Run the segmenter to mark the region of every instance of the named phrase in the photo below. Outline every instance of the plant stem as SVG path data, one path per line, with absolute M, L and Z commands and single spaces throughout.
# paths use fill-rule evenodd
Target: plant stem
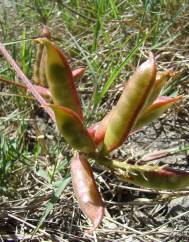
M 47 103 L 44 98 L 40 95 L 31 82 L 25 75 L 15 61 L 9 53 L 1 42 L 0 43 L 0 51 L 16 72 L 17 76 L 21 79 L 28 89 L 39 103 L 40 103 L 41 106 L 43 106 L 47 105 Z M 45 110 L 49 115 L 52 119 L 53 121 L 55 120 L 54 115 L 50 108 L 45 108 Z
M 139 166 L 138 164 L 134 165 L 128 164 L 127 161 L 124 161 L 112 160 L 106 157 L 100 153 L 92 153 L 94 154 L 90 154 L 89 157 L 90 158 L 94 159 L 96 163 L 97 163 L 101 166 L 103 166 L 108 169 L 111 170 L 115 170 L 120 169 L 125 171 L 134 170 L 142 170 L 142 169 L 146 170 L 148 166 L 148 169 L 153 168 L 153 171 L 156 166 L 151 166 L 147 165 L 143 166 Z

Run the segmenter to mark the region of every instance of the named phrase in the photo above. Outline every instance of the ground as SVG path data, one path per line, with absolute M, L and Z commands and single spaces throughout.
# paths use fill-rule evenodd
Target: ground
M 84 75 L 76 84 L 80 94 L 87 125 L 100 120 L 117 101 L 124 85 L 139 63 L 145 60 L 149 51 L 153 52 L 156 58 L 159 71 L 169 69 L 173 71 L 174 75 L 164 89 L 163 94 L 174 96 L 178 94 L 183 95 L 183 100 L 170 109 L 155 122 L 129 137 L 123 146 L 113 153 L 114 157 L 125 159 L 133 158 L 138 159 L 151 152 L 166 149 L 174 149 L 170 156 L 153 161 L 162 165 L 167 164 L 172 167 L 189 170 L 189 130 L 188 126 L 189 118 L 188 112 L 189 106 L 189 59 L 188 55 L 189 41 L 189 6 L 188 1 L 150 0 L 142 1 L 106 0 L 92 1 L 75 0 L 65 1 L 30 0 L 18 1 L 0 1 L 0 39 L 27 76 L 32 80 L 33 65 L 35 58 L 36 44 L 32 41 L 33 37 L 40 36 L 43 24 L 47 25 L 56 43 L 64 52 L 68 58 L 73 69 L 79 66 L 87 67 Z M 93 170 L 106 207 L 105 216 L 102 223 L 96 231 L 89 236 L 83 232 L 91 225 L 81 212 L 74 196 L 70 179 L 70 164 L 71 154 L 70 149 L 64 142 L 50 118 L 40 107 L 34 98 L 23 90 L 7 83 L 1 82 L 0 87 L 0 234 L 0 241 L 116 241 L 136 242 L 141 241 L 172 241 L 187 242 L 189 235 L 189 189 L 174 193 L 170 191 L 158 191 L 135 186 L 119 180 L 115 175 L 93 164 Z M 0 77 L 21 82 L 9 64 L 0 55 Z

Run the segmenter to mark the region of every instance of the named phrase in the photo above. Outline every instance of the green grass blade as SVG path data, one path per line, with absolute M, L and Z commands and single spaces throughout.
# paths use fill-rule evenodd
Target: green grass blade
M 127 56 L 122 63 L 115 68 L 110 77 L 105 84 L 102 89 L 101 93 L 96 96 L 94 103 L 95 108 L 101 101 L 104 96 L 108 91 L 111 86 L 117 77 L 120 73 L 123 68 L 131 59 L 136 52 L 137 52 L 144 42 L 145 39 L 142 40 L 136 44 L 136 45 Z
M 169 38 L 162 40 L 164 41 L 159 42 L 156 44 L 152 46 L 151 50 L 158 49 L 163 46 L 166 45 L 170 44 L 172 42 L 182 34 L 180 33 L 178 33 L 170 37 L 167 37 Z
M 117 18 L 118 16 L 118 9 L 117 8 L 114 0 L 109 0 L 109 3 L 111 7 L 112 11 L 114 17 Z
M 69 35 L 71 39 L 75 44 L 75 45 L 81 53 L 83 56 L 88 65 L 90 70 L 93 77 L 96 78 L 96 74 L 91 62 L 90 61 L 86 53 L 85 52 L 85 51 L 80 45 L 74 35 L 72 35 L 72 34 L 66 26 L 65 25 L 65 29 L 66 31 Z
M 38 231 L 41 226 L 45 220 L 46 218 L 53 209 L 55 202 L 56 204 L 58 200 L 62 193 L 66 187 L 70 182 L 71 178 L 69 175 L 68 177 L 64 178 L 64 179 L 59 181 L 55 183 L 54 184 L 55 188 L 54 193 L 52 197 L 47 204 L 46 208 L 43 213 L 43 214 L 40 219 L 34 231 L 33 230 L 33 235 L 35 235 Z
M 97 1 L 96 4 L 96 8 L 97 16 L 96 23 L 94 27 L 94 32 L 93 36 L 94 34 L 93 40 L 92 51 L 96 51 L 98 43 L 98 37 L 103 24 L 102 17 L 104 13 L 104 4 L 103 0 L 99 0 L 101 1 Z

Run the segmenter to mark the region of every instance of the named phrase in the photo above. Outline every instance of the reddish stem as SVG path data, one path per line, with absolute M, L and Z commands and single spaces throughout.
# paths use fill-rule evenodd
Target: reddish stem
M 48 105 L 44 98 L 40 95 L 31 82 L 25 75 L 23 72 L 12 57 L 1 42 L 0 43 L 0 51 L 8 62 L 9 62 L 12 67 L 16 72 L 17 76 L 21 79 L 26 86 L 28 90 L 29 91 L 30 91 L 35 98 L 40 104 L 42 106 Z M 51 117 L 53 121 L 55 121 L 54 114 L 50 108 L 45 109 L 45 110 L 49 115 Z

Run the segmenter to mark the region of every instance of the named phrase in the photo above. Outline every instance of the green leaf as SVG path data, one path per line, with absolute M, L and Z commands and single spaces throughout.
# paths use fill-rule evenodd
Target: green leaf
M 149 98 L 148 101 L 148 105 L 152 104 L 158 97 L 162 89 L 165 84 L 169 79 L 171 76 L 171 72 L 169 71 L 165 71 L 161 73 L 157 73 L 156 80 L 154 84 L 154 86 L 151 93 Z
M 169 108 L 175 103 L 183 98 L 180 96 L 178 96 L 174 98 L 164 96 L 160 96 L 156 101 L 144 110 L 144 111 L 139 118 L 133 129 L 133 131 L 139 129 L 153 121 L 158 118 Z
M 73 111 L 72 110 L 58 105 L 50 104 L 46 106 L 49 107 L 54 111 L 56 120 L 56 123 L 59 130 L 68 144 L 69 144 L 75 149 L 81 151 L 85 153 L 90 153 L 94 151 L 95 149 L 95 145 L 92 139 L 85 128 L 78 114 Z
M 46 169 L 45 171 L 44 169 L 40 167 L 38 171 L 37 170 L 36 174 L 44 179 L 48 182 L 52 181 L 51 180 L 51 179 Z
M 121 96 L 113 111 L 113 113 L 109 121 L 106 132 L 104 140 L 104 146 L 103 148 L 105 152 L 109 152 L 118 147 L 123 143 L 136 123 L 146 105 L 147 101 L 149 97 L 155 81 L 156 75 L 156 65 L 154 57 L 151 52 L 148 60 L 139 66 L 136 70 L 133 75 L 129 80 L 123 91 Z
M 189 186 L 189 171 L 186 171 L 174 169 L 167 167 L 162 167 L 146 165 L 142 166 L 136 165 L 129 165 L 127 170 L 119 175 L 118 176 L 122 179 L 130 183 L 137 185 L 155 189 L 167 190 L 177 190 L 182 189 L 188 186 Z
M 79 98 L 75 87 L 72 72 L 68 62 L 63 54 L 52 42 L 45 38 L 40 38 L 36 40 L 40 43 L 45 45 L 47 55 L 45 63 L 45 71 L 48 84 L 52 97 L 54 103 L 71 109 L 79 115 L 82 120 L 83 116 Z

